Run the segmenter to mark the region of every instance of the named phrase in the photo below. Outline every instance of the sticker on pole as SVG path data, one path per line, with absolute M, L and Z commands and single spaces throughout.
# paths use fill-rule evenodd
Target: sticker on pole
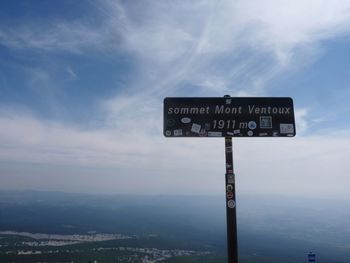
M 235 207 L 236 205 L 234 200 L 229 200 L 227 203 L 228 208 L 232 208 L 231 209 Z
M 197 98 L 193 97 L 169 97 L 164 99 L 164 113 L 163 132 L 166 137 L 291 137 L 296 135 L 293 99 L 286 97 L 201 97 Z

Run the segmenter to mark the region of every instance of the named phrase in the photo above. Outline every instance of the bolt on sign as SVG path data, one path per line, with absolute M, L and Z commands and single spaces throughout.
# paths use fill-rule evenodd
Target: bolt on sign
M 187 97 L 169 97 L 164 99 L 164 135 L 167 137 L 291 137 L 295 136 L 295 124 L 293 102 L 292 98 L 282 97 L 205 97 L 201 98 Z

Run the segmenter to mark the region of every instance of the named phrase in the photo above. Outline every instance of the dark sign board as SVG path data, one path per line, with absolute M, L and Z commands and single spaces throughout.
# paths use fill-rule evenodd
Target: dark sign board
M 287 137 L 295 136 L 295 124 L 293 102 L 292 98 L 280 97 L 204 97 L 200 98 L 188 97 L 169 97 L 164 99 L 164 128 L 163 132 L 166 137 Z

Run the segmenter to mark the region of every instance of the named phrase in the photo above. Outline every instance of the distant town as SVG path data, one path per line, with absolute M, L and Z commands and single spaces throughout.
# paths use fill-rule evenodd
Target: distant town
M 209 255 L 213 252 L 207 251 L 184 250 L 178 249 L 167 249 L 119 246 L 115 247 L 104 247 L 97 244 L 106 241 L 132 239 L 137 239 L 140 237 L 133 235 L 97 233 L 65 235 L 61 234 L 54 234 L 36 233 L 9 231 L 0 231 L 0 248 L 7 256 L 20 256 L 24 258 L 32 256 L 43 256 L 53 254 L 59 254 L 86 253 L 86 248 L 79 248 L 72 246 L 78 244 L 95 243 L 95 246 L 88 252 L 96 252 L 97 254 L 108 251 L 115 253 L 117 262 L 141 262 L 146 263 L 165 262 L 169 259 L 174 257 L 195 256 L 200 256 Z M 22 241 L 18 240 L 14 243 L 10 245 L 1 243 L 1 239 L 6 237 L 21 238 L 29 238 L 33 240 L 29 241 Z M 149 233 L 148 238 L 156 237 L 157 236 Z M 97 259 L 89 262 L 99 262 Z M 68 261 L 72 263 L 76 261 Z

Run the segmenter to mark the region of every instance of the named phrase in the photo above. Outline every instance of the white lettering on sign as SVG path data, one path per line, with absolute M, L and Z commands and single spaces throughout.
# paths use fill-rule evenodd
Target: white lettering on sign
M 239 124 L 239 128 L 242 129 L 247 129 L 248 127 L 248 123 L 246 122 L 240 122 Z
M 177 115 L 182 114 L 201 114 L 201 115 L 205 114 L 209 114 L 209 111 L 210 107 L 208 106 L 206 107 L 170 107 L 168 109 L 168 113 L 169 115 L 173 114 Z
M 234 107 L 226 107 L 223 105 L 217 105 L 216 104 L 214 113 L 217 114 L 242 114 L 242 106 Z
M 227 129 L 234 129 L 235 127 L 235 120 L 213 120 L 213 129 L 222 129 L 226 128 Z
M 248 105 L 248 108 L 249 114 L 291 114 L 291 108 L 289 107 L 270 107 L 272 106 L 264 107 L 258 107 L 254 105 Z
M 213 105 L 211 106 L 184 107 L 170 107 L 166 110 L 168 115 L 207 115 L 211 114 L 220 115 L 237 115 L 242 114 L 247 112 L 251 115 L 267 114 L 278 115 L 283 115 L 292 114 L 291 107 L 264 106 L 248 105 L 240 106 L 236 106 L 232 107 L 231 105 Z

